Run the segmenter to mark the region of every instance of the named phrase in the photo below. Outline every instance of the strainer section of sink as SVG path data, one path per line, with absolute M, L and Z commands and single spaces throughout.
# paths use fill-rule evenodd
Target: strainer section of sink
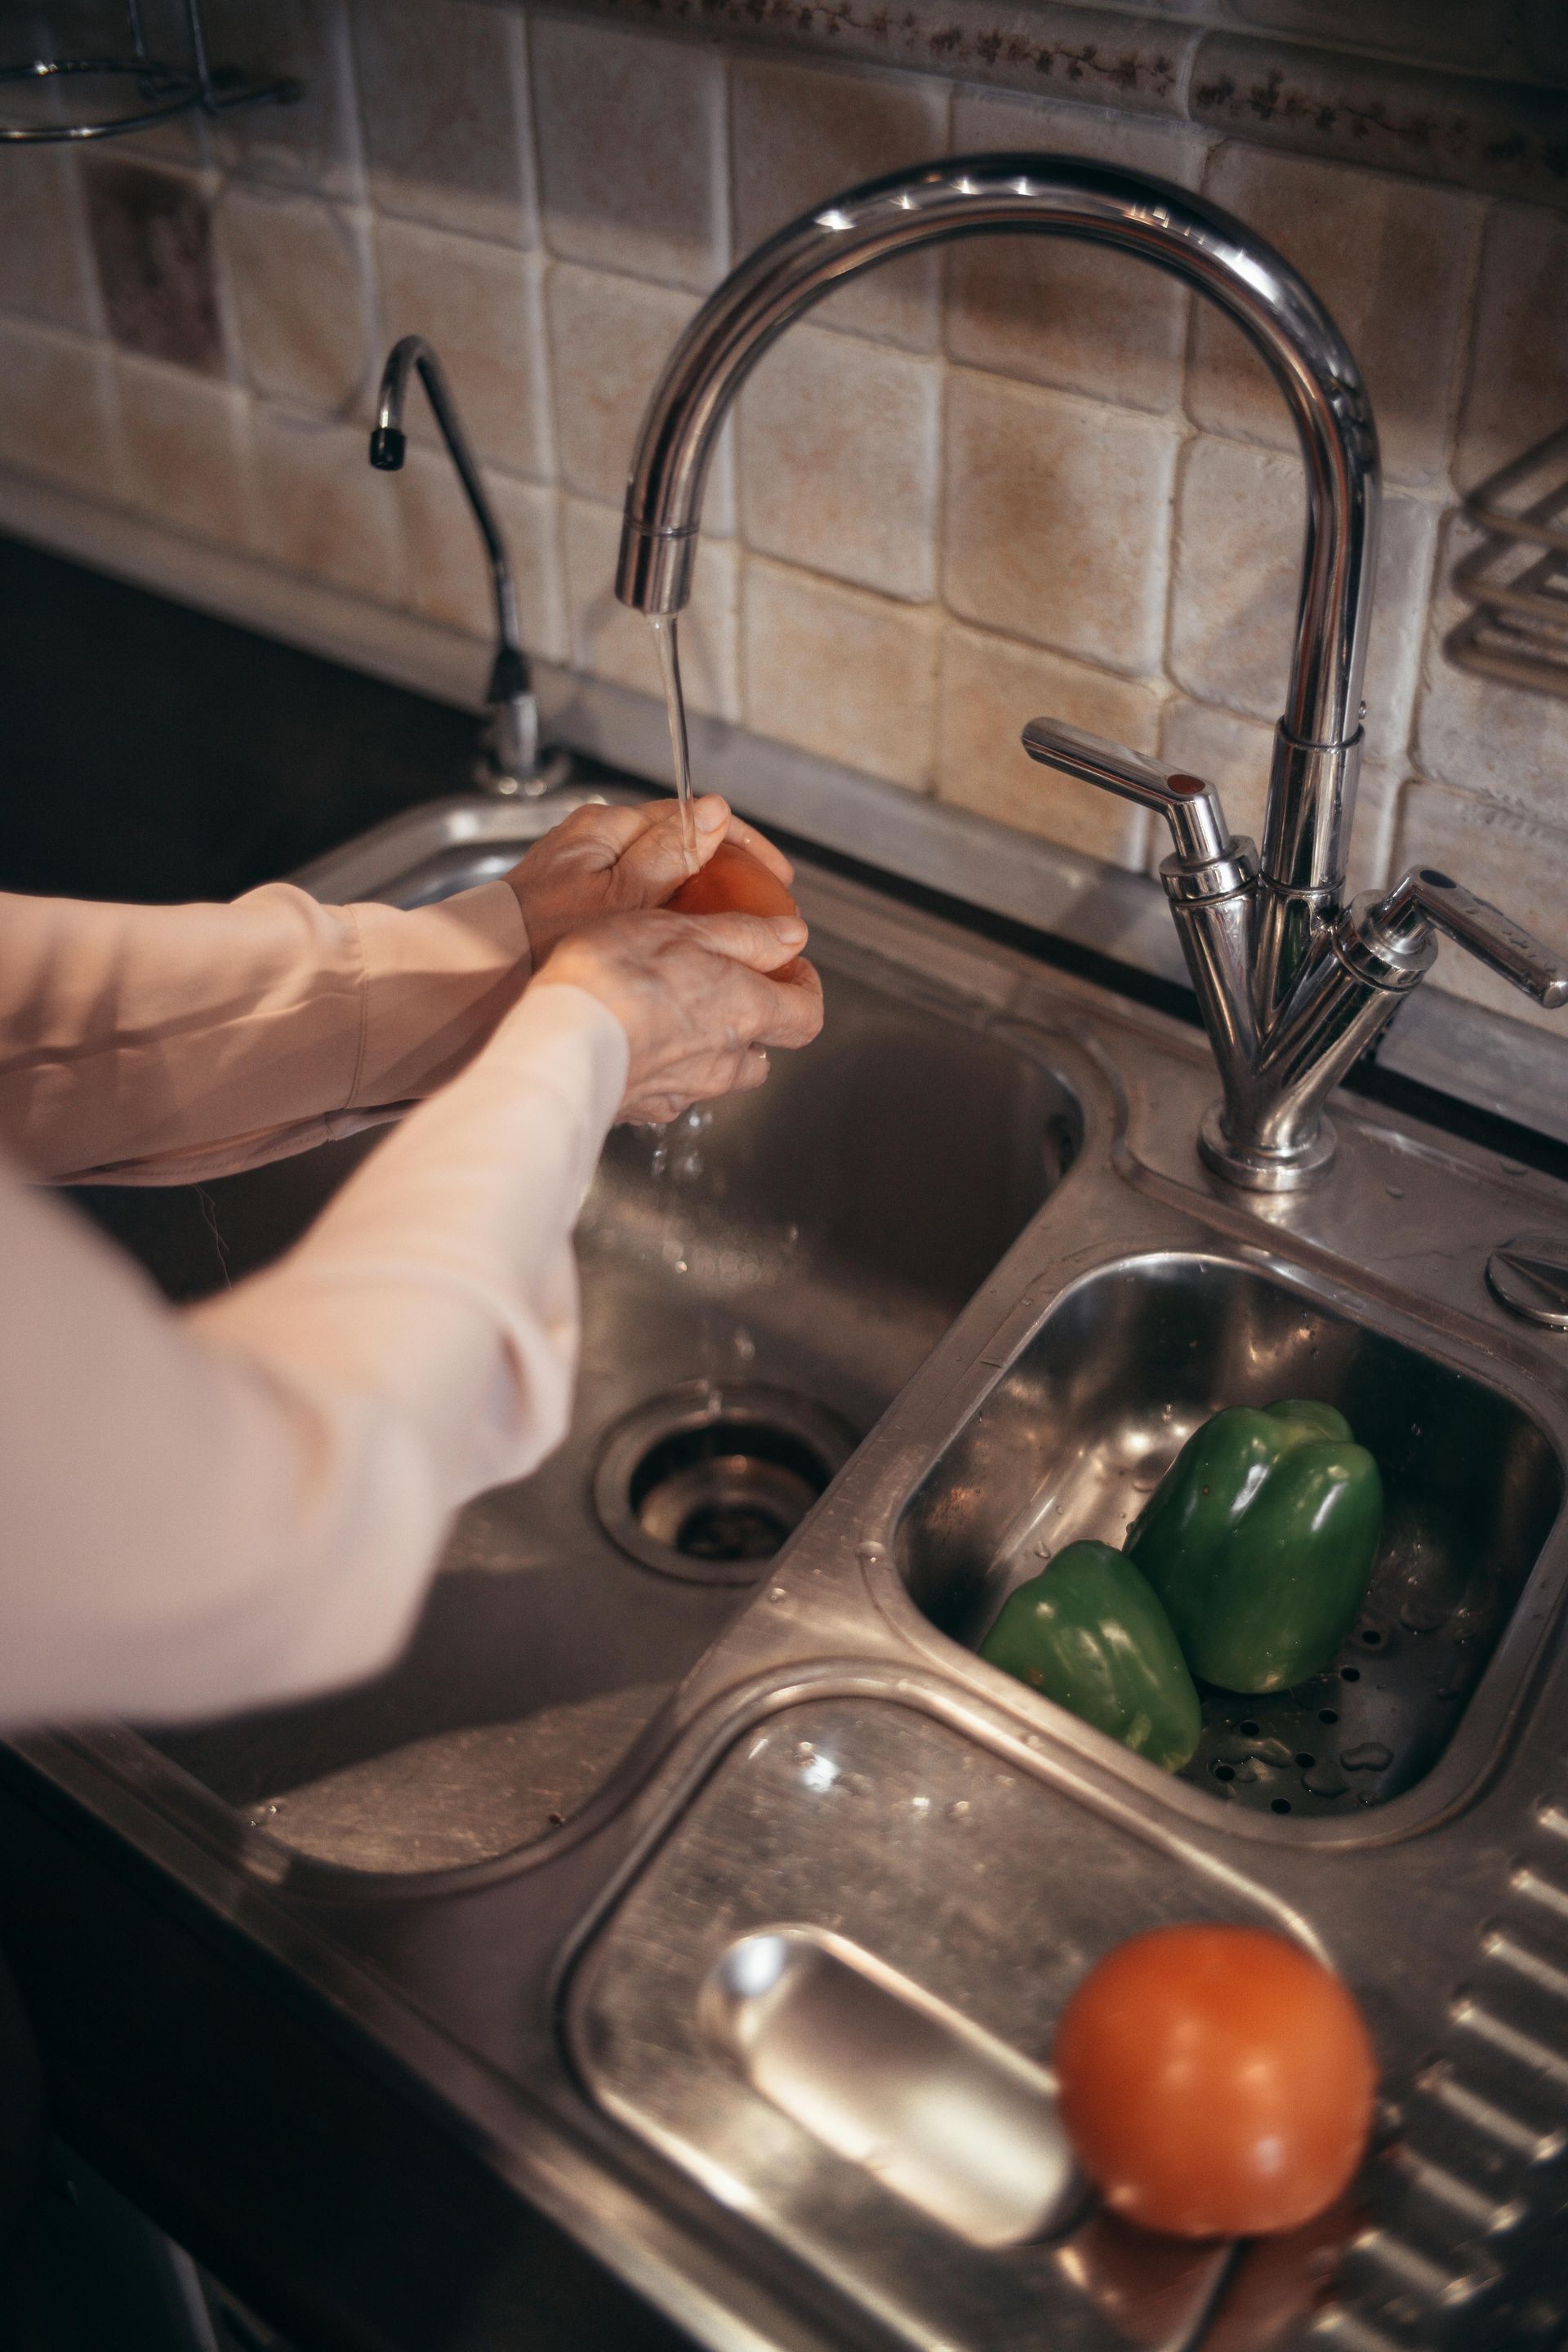
M 647 1567 L 684 1580 L 747 1585 L 759 1578 L 855 1449 L 856 1434 L 834 1412 L 784 1390 L 756 1384 L 724 1389 L 695 1381 L 648 1402 L 616 1425 L 601 1455 L 594 1483 L 595 1506 L 604 1528 L 622 1549 Z

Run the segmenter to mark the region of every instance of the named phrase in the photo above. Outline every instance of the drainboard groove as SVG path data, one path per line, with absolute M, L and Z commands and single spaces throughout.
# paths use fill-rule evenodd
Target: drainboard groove
M 1350 2251 L 1363 2261 L 1372 2263 L 1392 2275 L 1401 2288 L 1438 2307 L 1455 2308 L 1498 2285 L 1503 2274 L 1498 2263 L 1481 2255 L 1467 2269 L 1457 2272 L 1431 2257 L 1392 2229 L 1378 2227 L 1366 2231 L 1353 2241 Z
M 1504 2021 L 1471 1995 L 1460 1995 L 1454 2002 L 1449 2014 L 1454 2025 L 1477 2036 L 1491 2048 L 1518 2062 L 1538 2076 L 1543 2076 L 1568 2091 L 1568 2057 L 1540 2040 Z
M 1568 2000 L 1568 1971 L 1530 1948 L 1507 1929 L 1494 1927 L 1483 1937 L 1482 1950 L 1488 1959 L 1524 1979 L 1532 1986 L 1556 1999 Z
M 1563 2131 L 1533 2125 L 1463 2080 L 1449 2061 L 1440 2061 L 1417 2078 L 1417 2089 L 1480 2135 L 1531 2168 L 1552 2162 L 1562 2154 L 1568 2140 Z
M 1343 2352 L 1403 2352 L 1397 2340 L 1343 2305 L 1338 2305 L 1320 2315 L 1309 2331 L 1310 2339 L 1343 2348 Z
M 1529 1865 L 1520 1865 L 1511 1874 L 1510 1883 L 1512 1893 L 1549 1911 L 1555 1918 L 1568 1925 L 1568 1892 Z
M 1517 2199 L 1500 2202 L 1451 2168 L 1420 2154 L 1414 2147 L 1406 2145 L 1397 2152 L 1396 2163 L 1410 2190 L 1444 2210 L 1448 2229 L 1457 2215 L 1468 2227 L 1488 2237 L 1500 2236 L 1514 2229 L 1526 2214 L 1528 2207 Z

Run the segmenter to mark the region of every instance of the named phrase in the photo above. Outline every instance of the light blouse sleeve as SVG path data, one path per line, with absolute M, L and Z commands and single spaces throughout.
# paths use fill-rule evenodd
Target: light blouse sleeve
M 531 964 L 516 895 L 500 880 L 415 912 L 373 904 L 326 908 L 289 884 L 267 885 L 228 905 L 128 906 L 0 894 L 0 1134 L 28 1168 L 54 1181 L 165 1184 L 226 1174 L 391 1118 L 458 1070 L 523 988 Z
M 230 1292 L 178 1315 L 71 1209 L 0 1167 L 0 1294 L 6 1299 L 6 1344 L 0 1360 L 0 1727 L 113 1714 L 164 1721 L 305 1695 L 371 1672 L 393 1656 L 410 1631 L 452 1511 L 477 1490 L 529 1471 L 564 1433 L 575 1367 L 579 1318 L 571 1228 L 624 1087 L 628 1049 L 622 1026 L 594 998 L 568 985 L 531 987 L 458 1076 L 410 1116 L 358 1170 L 301 1242 L 273 1266 Z

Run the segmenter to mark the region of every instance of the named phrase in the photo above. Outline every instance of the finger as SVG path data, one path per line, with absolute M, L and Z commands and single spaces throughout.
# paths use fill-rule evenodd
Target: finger
M 616 871 L 616 902 L 626 910 L 657 908 L 691 876 L 679 803 L 659 804 L 621 854 Z M 692 811 L 699 868 L 706 864 L 724 838 L 731 820 L 728 805 L 719 795 L 709 794 L 695 801 Z
M 806 923 L 796 918 L 767 918 L 736 912 L 676 918 L 687 942 L 765 974 L 796 958 L 808 935 Z
M 571 847 L 580 852 L 589 847 L 603 853 L 602 862 L 608 865 L 619 859 L 650 821 L 647 804 L 611 805 L 595 803 L 577 809 L 543 835 L 531 855 L 543 846 Z
M 744 848 L 787 887 L 794 881 L 795 870 L 792 863 L 773 843 L 739 816 L 731 815 L 725 838 L 735 845 Z
M 822 1031 L 824 1013 L 820 990 L 766 978 L 761 983 L 768 994 L 753 1034 L 755 1043 L 761 1046 L 796 1050 L 811 1043 Z

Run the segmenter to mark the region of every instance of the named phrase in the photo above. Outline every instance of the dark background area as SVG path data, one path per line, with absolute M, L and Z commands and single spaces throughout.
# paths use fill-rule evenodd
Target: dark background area
M 0 887 L 28 892 L 144 901 L 225 898 L 289 871 L 407 805 L 468 787 L 477 730 L 474 719 L 7 539 L 0 539 Z

